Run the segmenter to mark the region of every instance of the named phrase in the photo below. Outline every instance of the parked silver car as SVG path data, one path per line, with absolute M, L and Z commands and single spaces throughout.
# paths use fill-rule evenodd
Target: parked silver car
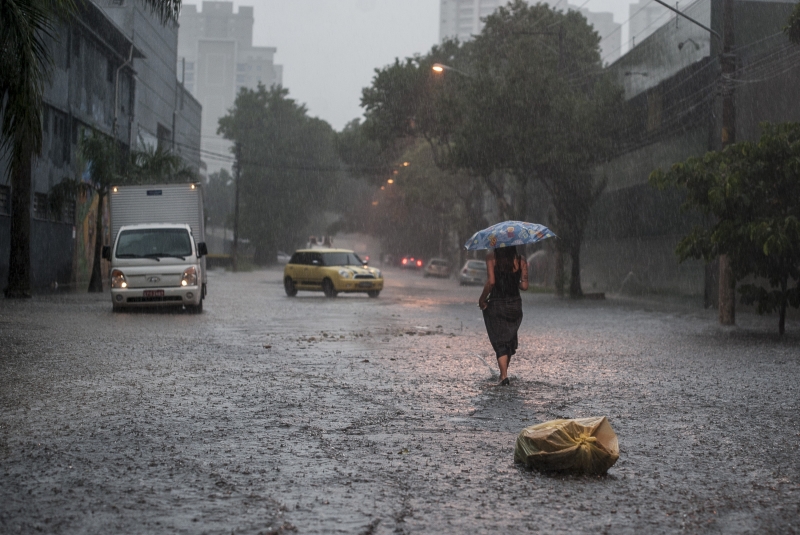
M 487 269 L 486 262 L 482 260 L 468 260 L 459 273 L 459 281 L 461 285 L 474 284 L 484 285 L 487 279 Z
M 448 260 L 440 258 L 433 258 L 428 263 L 424 270 L 424 277 L 436 277 L 449 278 L 450 274 L 450 264 Z

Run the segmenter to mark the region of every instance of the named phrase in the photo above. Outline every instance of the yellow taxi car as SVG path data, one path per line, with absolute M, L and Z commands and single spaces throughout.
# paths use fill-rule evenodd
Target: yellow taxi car
M 336 249 L 322 249 L 317 248 L 297 250 L 286 265 L 284 271 L 284 287 L 287 296 L 294 297 L 299 290 L 323 291 L 326 297 L 335 297 L 341 292 L 349 293 L 362 292 L 373 298 L 378 297 L 383 287 L 384 282 L 380 270 L 369 267 L 352 250 Z

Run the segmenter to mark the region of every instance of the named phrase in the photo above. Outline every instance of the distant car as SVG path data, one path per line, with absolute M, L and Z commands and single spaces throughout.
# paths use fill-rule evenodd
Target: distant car
M 295 252 L 284 268 L 284 287 L 287 296 L 294 297 L 299 290 L 322 291 L 326 297 L 335 297 L 341 292 L 349 293 L 364 292 L 373 298 L 378 297 L 385 284 L 380 270 L 365 266 L 363 260 L 351 250 L 337 249 L 318 249 L 302 249 Z
M 408 255 L 401 258 L 400 267 L 407 269 L 421 269 L 423 266 L 423 259 Z
M 449 278 L 450 274 L 450 264 L 448 260 L 440 258 L 433 258 L 428 263 L 424 270 L 424 277 L 436 277 Z
M 288 263 L 291 257 L 290 255 L 282 251 L 278 251 L 277 254 L 276 259 L 278 264 L 282 264 L 284 265 Z
M 459 273 L 459 281 L 461 285 L 474 284 L 484 285 L 487 279 L 487 271 L 486 262 L 482 260 L 468 260 Z

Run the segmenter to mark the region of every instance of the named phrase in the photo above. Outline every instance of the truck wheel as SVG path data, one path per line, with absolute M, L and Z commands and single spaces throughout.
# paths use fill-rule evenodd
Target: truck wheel
M 286 277 L 284 280 L 284 286 L 285 292 L 288 297 L 293 297 L 297 295 L 297 290 L 294 283 L 290 277 Z
M 201 299 L 198 305 L 186 305 L 186 308 L 188 312 L 194 314 L 198 314 L 202 313 L 203 309 L 203 305 L 204 299 L 201 298 Z
M 336 291 L 331 279 L 325 278 L 322 283 L 322 288 L 325 296 L 330 298 L 334 298 L 338 295 L 338 291 Z
M 379 296 L 380 292 L 380 290 L 373 290 L 367 292 L 369 297 L 372 298 L 376 298 Z

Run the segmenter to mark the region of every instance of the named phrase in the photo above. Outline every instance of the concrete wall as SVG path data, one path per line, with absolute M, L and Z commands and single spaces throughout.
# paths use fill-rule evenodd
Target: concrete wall
M 674 252 L 677 242 L 696 224 L 705 223 L 699 215 L 681 211 L 682 195 L 678 191 L 658 192 L 648 184 L 648 176 L 653 171 L 721 147 L 721 105 L 717 90 L 719 43 L 703 30 L 686 22 L 677 24 L 672 19 L 608 68 L 625 89 L 627 113 L 630 125 L 621 141 L 622 150 L 612 159 L 596 168 L 595 173 L 608 179 L 608 187 L 593 209 L 582 256 L 584 289 L 613 292 L 620 289 L 714 297 L 714 273 L 699 262 L 679 264 Z M 739 68 L 734 81 L 736 105 L 738 141 L 759 139 L 761 122 L 800 121 L 800 50 L 790 46 L 781 31 L 794 4 L 790 2 L 736 1 L 735 6 L 737 56 Z M 721 33 L 721 0 L 699 0 L 686 9 L 688 13 Z

